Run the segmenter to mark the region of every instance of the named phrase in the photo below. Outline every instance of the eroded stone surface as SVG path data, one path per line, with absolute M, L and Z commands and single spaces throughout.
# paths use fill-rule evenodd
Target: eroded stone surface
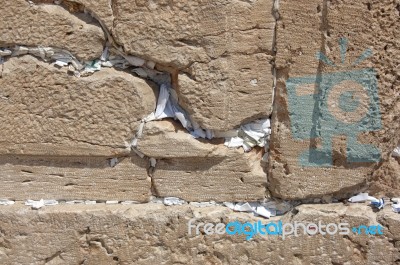
M 7 46 L 21 45 L 30 46 L 51 46 L 66 49 L 79 59 L 88 60 L 99 58 L 102 52 L 105 41 L 105 37 L 101 27 L 95 24 L 96 21 L 87 16 L 83 15 L 79 18 L 70 13 L 62 7 L 55 5 L 36 5 L 24 0 L 17 0 L 13 1 L 1 1 L 2 7 L 0 11 L 0 23 L 2 26 L 0 29 L 0 46 Z
M 54 66 L 38 60 L 30 56 L 25 56 L 20 58 L 12 58 L 4 64 L 3 76 L 0 80 L 0 91 L 1 97 L 0 112 L 7 114 L 0 117 L 2 128 L 0 132 L 0 153 L 51 155 L 58 155 L 54 149 L 59 149 L 59 155 L 112 155 L 126 153 L 125 142 L 131 140 L 141 119 L 155 110 L 156 92 L 152 84 L 126 73 L 112 69 L 105 69 L 88 77 L 78 78 L 67 74 L 65 68 L 59 70 Z
M 134 200 L 140 202 L 145 202 L 149 200 L 151 194 L 150 190 L 151 184 L 150 180 L 147 176 L 147 162 L 137 157 L 128 158 L 128 157 L 118 159 L 118 163 L 113 167 L 111 167 L 110 160 L 104 157 L 55 157 L 33 156 L 0 156 L 0 181 L 2 188 L 0 191 L 0 198 L 4 198 L 23 201 L 29 199 L 38 200 L 42 199 L 73 200 L 81 199 L 86 200 Z
M 113 4 L 115 15 L 113 33 L 117 42 L 124 47 L 127 52 L 156 62 L 165 65 L 180 69 L 185 73 L 179 75 L 177 87 L 182 106 L 192 114 L 196 121 L 205 128 L 223 130 L 230 129 L 250 119 L 269 115 L 272 89 L 271 61 L 274 26 L 275 21 L 272 15 L 272 1 L 198 1 L 194 2 L 178 1 L 149 2 L 145 1 L 117 1 Z
M 175 158 L 184 157 L 188 158 L 192 157 L 195 158 L 199 157 L 200 158 L 218 156 L 222 157 L 226 154 L 220 150 L 225 149 L 221 144 L 224 140 L 220 139 L 214 139 L 211 141 L 203 139 L 196 139 L 181 126 L 178 121 L 174 121 L 170 120 L 154 121 L 146 123 L 143 132 L 143 136 L 138 141 L 137 149 L 147 156 L 159 159 L 166 158 Z
M 113 24 L 114 16 L 112 6 L 112 2 L 114 1 L 106 0 L 68 0 L 68 2 L 81 4 L 82 5 L 88 10 L 106 27 L 110 30 L 113 28 Z
M 2 208 L 0 212 L 1 240 L 3 246 L 0 252 L 0 261 L 4 264 L 11 264 L 17 260 L 22 264 L 66 264 L 190 264 L 341 264 L 394 264 L 399 257 L 398 239 L 394 229 L 399 226 L 400 216 L 386 212 L 374 213 L 368 206 L 360 205 L 343 206 L 338 204 L 317 206 L 305 205 L 298 207 L 298 213 L 294 215 L 290 214 L 269 220 L 259 219 L 245 213 L 235 213 L 227 208 L 218 207 L 196 208 L 189 206 L 167 207 L 155 204 L 129 206 L 81 205 L 69 205 L 46 207 L 38 211 L 30 210 L 25 206 L 17 205 Z M 356 235 L 352 233 L 347 236 L 306 235 L 290 236 L 284 240 L 276 236 L 258 236 L 247 242 L 245 236 L 213 235 L 195 235 L 195 228 L 189 236 L 187 222 L 194 217 L 194 224 L 210 222 L 215 224 L 219 222 L 227 223 L 231 221 L 250 222 L 260 221 L 264 223 L 281 220 L 285 223 L 297 221 L 312 223 L 320 221 L 324 224 L 332 223 L 347 222 L 351 225 L 377 225 L 381 220 L 384 225 L 384 235 Z
M 223 140 L 217 139 L 210 142 L 193 138 L 186 130 L 172 121 L 167 120 L 163 121 L 156 121 L 147 123 L 144 129 L 143 137 L 138 140 L 138 149 L 147 156 L 158 159 L 155 171 L 152 178 L 153 182 L 153 193 L 157 196 L 166 197 L 171 196 L 180 198 L 190 201 L 244 201 L 261 200 L 267 195 L 265 186 L 267 178 L 260 160 L 262 155 L 261 150 L 254 150 L 248 153 L 244 153 L 243 149 L 230 149 L 223 145 Z
M 378 163 L 349 163 L 347 150 L 349 147 L 346 142 L 349 138 L 350 130 L 346 133 L 337 132 L 336 123 L 326 123 L 329 114 L 322 113 L 312 97 L 320 88 L 314 84 L 319 80 L 314 76 L 320 75 L 322 80 L 327 79 L 329 75 L 354 71 L 362 71 L 367 68 L 373 68 L 377 74 L 372 74 L 371 79 L 376 77 L 379 98 L 375 98 L 380 108 L 381 128 L 371 132 L 358 132 L 357 143 L 372 144 L 380 149 L 383 166 L 387 163 L 389 155 L 398 142 L 398 118 L 400 114 L 398 93 L 394 88 L 398 81 L 395 62 L 399 55 L 394 53 L 394 47 L 400 47 L 397 39 L 398 29 L 393 23 L 399 17 L 394 3 L 373 3 L 369 9 L 367 2 L 334 1 L 329 4 L 324 1 L 316 0 L 314 1 L 302 1 L 295 5 L 287 1 L 280 1 L 280 19 L 277 30 L 277 53 L 276 60 L 278 71 L 278 79 L 273 118 L 273 131 L 271 147 L 270 174 L 270 188 L 273 194 L 280 197 L 293 199 L 302 198 L 319 197 L 325 194 L 335 194 L 340 197 L 346 197 L 349 191 L 355 192 L 365 185 L 369 176 L 377 167 Z M 308 166 L 300 162 L 301 153 L 315 146 L 321 147 L 329 139 L 332 135 L 332 167 L 320 166 Z M 288 79 L 300 77 L 314 77 L 311 86 L 299 86 L 292 102 L 288 97 Z M 345 36 L 348 41 L 347 53 L 342 66 L 338 40 Z M 326 95 L 333 119 L 343 120 L 348 117 L 343 115 L 329 100 L 330 95 Z M 304 122 L 294 129 L 292 117 L 296 113 L 305 113 Z M 337 67 L 331 66 L 316 59 L 316 54 L 321 50 Z M 367 48 L 372 49 L 373 55 L 356 65 L 352 65 Z M 308 139 L 295 139 L 294 131 L 300 131 L 304 128 L 310 132 Z M 387 12 L 387 19 L 380 18 L 380 12 Z M 398 172 L 390 179 L 398 182 Z M 320 137 L 313 139 L 313 129 Z M 362 102 L 360 106 L 370 107 L 369 103 Z M 385 27 L 383 34 L 375 29 Z M 364 125 L 360 125 L 356 130 L 362 130 Z M 293 102 L 298 103 L 297 109 Z M 311 95 L 307 100 L 306 95 Z M 319 160 L 322 156 L 316 156 Z

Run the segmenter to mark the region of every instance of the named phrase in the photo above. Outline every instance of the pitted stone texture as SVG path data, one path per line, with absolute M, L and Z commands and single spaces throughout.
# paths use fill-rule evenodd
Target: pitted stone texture
M 87 200 L 133 200 L 141 202 L 145 202 L 149 200 L 151 183 L 147 175 L 147 162 L 137 157 L 127 158 L 119 158 L 118 163 L 112 168 L 109 159 L 102 157 L 56 157 L 26 156 L 0 156 L 0 183 L 2 188 L 0 191 L 0 198 L 5 198 L 15 200 L 24 200 L 29 199 L 38 200 L 43 199 L 70 200 L 82 199 Z
M 272 58 L 272 46 L 275 21 L 272 15 L 272 0 L 254 1 L 229 1 L 225 0 L 211 1 L 207 0 L 197 1 L 135 1 L 120 0 L 114 2 L 115 21 L 113 31 L 115 39 L 127 52 L 161 64 L 180 69 L 184 72 L 179 75 L 177 88 L 181 101 L 182 106 L 192 114 L 195 120 L 205 128 L 223 130 L 229 129 L 251 119 L 269 115 L 272 98 L 272 71 L 269 62 Z
M 254 120 L 258 118 L 265 117 L 269 115 L 272 102 L 272 95 L 273 79 L 269 62 L 272 58 L 272 56 L 261 53 L 249 55 L 234 55 L 224 58 L 219 58 L 207 63 L 196 62 L 191 65 L 188 72 L 179 74 L 178 78 L 179 84 L 178 91 L 181 105 L 187 110 L 193 119 L 201 124 L 203 128 L 209 128 L 223 131 Z
M 329 33 L 331 37 L 327 39 L 326 45 L 331 51 L 331 58 L 339 58 L 339 48 L 335 40 L 339 36 L 349 36 L 348 62 L 352 64 L 359 55 L 367 48 L 372 49 L 373 54 L 362 66 L 374 68 L 377 73 L 382 127 L 377 133 L 365 133 L 359 137 L 365 142 L 374 144 L 381 149 L 383 162 L 367 175 L 372 175 L 371 188 L 383 195 L 394 196 L 400 196 L 400 181 L 399 160 L 395 161 L 390 157 L 393 150 L 400 142 L 400 89 L 400 71 L 399 67 L 400 57 L 400 29 L 399 25 L 400 9 L 400 2 L 388 0 L 378 1 L 356 1 L 345 0 L 338 2 L 331 2 L 327 15 L 329 26 Z
M 361 235 L 335 236 L 308 235 L 290 236 L 284 240 L 276 236 L 258 236 L 247 242 L 244 235 L 237 236 L 195 234 L 195 228 L 188 234 L 188 221 L 194 217 L 194 224 L 211 222 L 215 224 L 221 222 L 225 224 L 231 221 L 267 223 L 273 221 L 293 222 L 297 221 L 314 222 L 321 220 L 323 224 L 346 222 L 352 225 L 378 225 L 377 220 L 387 212 L 375 214 L 368 206 L 356 205 L 346 207 L 342 205 L 300 206 L 296 215 L 289 214 L 268 220 L 256 218 L 247 213 L 235 213 L 227 208 L 219 207 L 196 208 L 191 206 L 166 207 L 158 204 L 146 204 L 129 206 L 115 205 L 61 205 L 43 208 L 38 211 L 30 210 L 25 206 L 17 205 L 2 208 L 0 218 L 2 250 L 0 256 L 1 264 L 13 264 L 16 260 L 20 264 L 58 264 L 94 264 L 98 265 L 121 264 L 244 264 L 275 264 L 279 265 L 290 264 L 312 264 L 319 265 L 332 264 L 381 265 L 394 264 L 399 257 L 398 240 L 389 231 L 400 223 L 399 215 L 391 215 L 392 220 L 384 230 L 384 236 Z
M 4 153 L 43 155 L 57 155 L 57 151 L 51 150 L 50 144 L 60 151 L 59 155 L 109 155 L 126 154 L 125 142 L 131 140 L 141 119 L 154 111 L 156 103 L 156 92 L 150 83 L 126 73 L 112 69 L 105 69 L 89 77 L 77 78 L 67 74 L 65 68 L 59 69 L 52 65 L 42 62 L 31 56 L 25 56 L 20 58 L 12 58 L 4 64 L 3 76 L 0 80 L 0 94 L 8 99 L 1 98 L 0 111 L 6 114 L 0 117 L 2 128 L 0 132 L 0 153 Z
M 391 24 L 397 18 L 395 4 L 389 1 L 381 4 L 377 2 L 372 5 L 374 12 L 369 12 L 367 3 L 359 2 L 355 3 L 348 1 L 330 1 L 315 0 L 311 1 L 301 1 L 295 5 L 287 1 L 280 1 L 280 19 L 277 26 L 277 49 L 276 62 L 278 71 L 277 76 L 277 87 L 273 117 L 273 130 L 271 146 L 269 187 L 273 194 L 279 197 L 290 199 L 299 199 L 317 197 L 330 194 L 340 197 L 345 197 L 360 190 L 366 184 L 368 177 L 376 169 L 377 163 L 347 163 L 346 158 L 346 135 L 334 135 L 332 146 L 333 166 L 329 168 L 315 167 L 306 167 L 299 164 L 299 155 L 311 147 L 321 145 L 323 138 L 303 140 L 295 140 L 292 133 L 290 116 L 291 112 L 302 113 L 303 109 L 294 110 L 293 106 L 289 106 L 287 80 L 295 77 L 314 76 L 346 71 L 373 68 L 377 71 L 378 89 L 382 123 L 382 128 L 378 131 L 358 134 L 358 143 L 371 144 L 380 148 L 382 155 L 382 161 L 387 161 L 390 153 L 398 143 L 399 139 L 398 117 L 400 113 L 398 92 L 393 89 L 398 82 L 398 74 L 395 70 L 395 62 L 399 55 L 393 47 L 400 47 L 396 37 L 399 28 Z M 340 52 L 338 40 L 345 36 L 348 40 L 348 48 L 344 66 L 340 66 L 341 62 Z M 350 65 L 368 48 L 372 48 L 374 55 L 357 65 Z M 320 51 L 340 67 L 332 67 L 317 60 L 315 54 Z M 375 13 L 385 5 L 389 5 L 387 20 L 379 18 Z M 383 34 L 373 29 L 387 24 L 388 28 Z M 313 86 L 304 93 L 315 94 L 318 87 Z M 322 136 L 325 130 L 334 133 L 335 128 L 321 127 Z M 314 116 L 319 117 L 314 107 Z M 303 104 L 314 104 L 313 100 Z M 387 53 L 384 47 L 387 43 Z M 332 113 L 337 117 L 339 113 Z
M 215 139 L 210 142 L 193 138 L 188 132 L 175 122 L 166 120 L 146 123 L 143 133 L 143 137 L 138 140 L 138 149 L 147 156 L 159 159 L 152 177 L 154 195 L 162 197 L 178 197 L 190 201 L 242 201 L 261 200 L 267 196 L 265 184 L 267 177 L 261 164 L 261 150 L 255 150 L 244 154 L 243 148 L 231 149 L 223 145 L 223 139 Z
M 137 149 L 149 157 L 160 159 L 166 158 L 193 157 L 193 159 L 200 158 L 218 156 L 223 157 L 227 154 L 221 150 L 226 148 L 220 145 L 224 141 L 220 139 L 207 140 L 203 139 L 196 139 L 181 126 L 178 122 L 174 122 L 171 120 L 165 120 L 161 121 L 154 121 L 146 123 L 143 132 L 143 136 L 138 141 Z
M 153 191 L 157 196 L 164 197 L 171 196 L 181 198 L 188 201 L 251 201 L 264 199 L 268 194 L 266 191 L 266 174 L 263 170 L 261 163 L 261 152 L 253 151 L 249 153 L 244 153 L 239 149 L 229 149 L 222 146 L 219 151 L 219 155 L 195 158 L 191 157 L 182 157 L 159 160 L 152 178 L 153 182 Z
M 68 0 L 68 2 L 81 4 L 85 8 L 91 12 L 91 15 L 93 15 L 106 27 L 110 30 L 113 28 L 113 21 L 114 17 L 113 13 L 112 4 L 113 1 L 107 0 Z
M 79 59 L 88 60 L 99 58 L 102 53 L 105 37 L 101 27 L 93 24 L 96 21 L 86 21 L 78 18 L 60 6 L 54 5 L 39 5 L 31 4 L 27 1 L 23 0 L 7 1 L 1 1 L 0 18 L 0 23 L 2 26 L 0 29 L 0 46 L 7 46 L 21 45 L 30 46 L 51 46 L 66 49 Z M 88 15 L 83 18 L 91 20 Z

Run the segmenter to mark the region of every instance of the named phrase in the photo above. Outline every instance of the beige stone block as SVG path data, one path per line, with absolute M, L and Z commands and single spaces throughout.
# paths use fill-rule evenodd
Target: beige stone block
M 32 46 L 51 46 L 66 49 L 79 59 L 88 60 L 99 58 L 102 52 L 105 41 L 105 37 L 101 27 L 95 24 L 96 21 L 85 15 L 81 14 L 81 18 L 70 13 L 60 6 L 54 5 L 36 5 L 24 0 L 17 0 L 13 1 L 1 1 L 2 7 L 0 11 L 0 23 L 2 26 L 0 29 L 0 46 L 7 46 L 19 45 Z
M 0 181 L 2 189 L 0 191 L 0 198 L 4 198 L 23 201 L 29 199 L 37 200 L 44 199 L 69 200 L 131 200 L 145 202 L 149 200 L 151 194 L 150 190 L 151 186 L 151 182 L 147 175 L 147 162 L 137 157 L 129 158 L 130 157 L 119 158 L 118 163 L 112 168 L 110 164 L 110 159 L 103 157 L 71 157 L 13 156 L 0 156 Z
M 275 236 L 258 236 L 247 242 L 244 235 L 239 236 L 195 234 L 195 228 L 188 234 L 188 221 L 194 217 L 194 224 L 211 222 L 215 224 L 221 222 L 225 224 L 231 221 L 267 223 L 273 221 L 291 222 L 298 221 L 315 222 L 315 218 L 321 218 L 322 223 L 338 223 L 342 221 L 348 221 L 356 225 L 377 225 L 377 215 L 367 206 L 310 205 L 298 206 L 298 214 L 289 214 L 268 220 L 257 218 L 245 213 L 235 213 L 227 208 L 219 207 L 198 208 L 190 206 L 166 207 L 157 203 L 131 206 L 113 205 L 62 205 L 44 208 L 37 211 L 29 209 L 25 206 L 17 205 L 2 208 L 0 212 L 1 242 L 0 261 L 4 264 L 97 264 L 205 264 L 280 264 L 354 264 L 381 265 L 394 264 L 399 257 L 398 249 L 386 232 L 392 225 L 384 228 L 384 235 L 379 236 L 351 235 L 347 236 L 307 235 L 290 236 L 285 239 Z M 396 214 L 397 223 L 400 220 Z
M 127 52 L 161 64 L 182 70 L 176 85 L 182 106 L 191 114 L 197 122 L 205 128 L 223 130 L 232 128 L 252 119 L 269 116 L 272 99 L 272 79 L 271 71 L 272 50 L 275 21 L 271 13 L 273 0 L 253 1 L 210 1 L 206 0 L 191 2 L 181 0 L 172 2 L 168 1 L 155 2 L 143 1 L 117 1 L 114 5 L 115 18 L 113 31 L 116 41 L 125 48 Z
M 345 197 L 360 190 L 360 188 L 366 185 L 370 175 L 377 167 L 379 163 L 350 163 L 347 159 L 348 135 L 340 132 L 332 125 L 326 125 L 323 119 L 328 115 L 321 115 L 318 108 L 323 104 L 315 104 L 315 98 L 300 105 L 295 109 L 288 97 L 287 79 L 292 78 L 305 77 L 320 76 L 323 80 L 325 75 L 369 68 L 374 68 L 377 73 L 378 102 L 381 114 L 382 128 L 374 131 L 360 132 L 356 135 L 358 144 L 372 144 L 380 149 L 383 166 L 387 161 L 390 153 L 399 141 L 398 130 L 399 123 L 394 120 L 399 116 L 399 99 L 393 89 L 397 82 L 395 77 L 395 61 L 399 54 L 389 47 L 388 40 L 395 39 L 398 29 L 388 22 L 396 20 L 394 4 L 389 4 L 390 8 L 387 8 L 388 18 L 383 19 L 389 28 L 383 35 L 372 29 L 383 23 L 375 14 L 384 4 L 377 3 L 372 5 L 375 11 L 368 10 L 368 5 L 361 2 L 341 1 L 301 1 L 295 5 L 289 1 L 280 1 L 280 19 L 277 25 L 277 87 L 273 117 L 273 133 L 271 141 L 269 188 L 274 195 L 289 199 L 299 199 L 317 197 L 329 194 L 339 197 Z M 321 147 L 331 134 L 332 136 L 332 167 L 311 167 L 300 164 L 299 160 L 301 153 L 315 147 Z M 304 112 L 310 104 L 314 104 L 312 126 L 321 137 L 306 139 L 296 139 L 293 134 L 292 114 Z M 333 99 L 338 98 L 339 93 L 334 92 L 325 96 L 328 100 L 329 112 L 337 120 L 348 120 L 352 123 L 354 117 L 341 112 L 331 104 Z M 338 40 L 342 37 L 349 39 L 346 57 L 342 66 Z M 296 97 L 316 94 L 320 88 L 314 84 L 308 87 L 302 87 L 302 91 L 296 91 Z M 358 65 L 350 65 L 368 48 L 373 49 L 373 55 Z M 333 67 L 316 59 L 316 52 L 322 52 L 337 66 Z M 372 105 L 362 102 L 357 109 L 367 109 Z M 384 59 L 378 59 L 383 57 L 385 42 L 388 51 Z M 311 117 L 305 117 L 306 120 L 311 122 Z M 399 45 L 396 40 L 392 46 Z
M 105 69 L 88 77 L 77 78 L 73 76 L 69 76 L 64 68 L 58 69 L 54 66 L 29 56 L 18 58 L 12 58 L 5 63 L 3 76 L 0 80 L 0 93 L 3 97 L 0 101 L 0 112 L 5 114 L 0 117 L 1 128 L 0 133 L 0 153 L 4 154 L 59 155 L 82 155 L 103 156 L 126 155 L 130 152 L 126 150 L 125 142 L 129 142 L 134 135 L 141 119 L 145 117 L 155 109 L 157 93 L 154 85 L 150 83 L 126 73 L 112 69 Z
M 191 117 L 205 128 L 213 129 L 222 131 L 231 129 L 241 124 L 252 121 L 258 118 L 266 117 L 270 114 L 272 102 L 272 95 L 273 79 L 271 67 L 268 62 L 272 60 L 272 56 L 261 53 L 248 55 L 234 55 L 216 59 L 208 63 L 202 63 L 196 62 L 191 65 L 187 73 L 182 73 L 178 75 L 179 85 L 178 91 L 181 105 L 187 110 Z
M 223 145 L 223 139 L 217 139 L 210 141 L 195 139 L 184 129 L 175 122 L 168 120 L 164 121 L 155 121 L 147 123 L 144 129 L 143 137 L 138 140 L 138 150 L 150 157 L 157 158 L 156 168 L 152 175 L 153 187 L 153 192 L 156 196 L 165 197 L 171 196 L 181 198 L 188 201 L 246 201 L 261 200 L 267 195 L 265 186 L 267 178 L 261 163 L 261 150 L 254 150 L 248 153 L 244 153 L 243 149 L 231 149 Z
M 178 121 L 175 122 L 169 118 L 168 120 L 149 122 L 145 124 L 142 137 L 138 141 L 137 149 L 147 156 L 159 159 L 172 158 L 194 158 L 192 159 L 211 157 L 224 157 L 226 154 L 226 148 L 220 145 L 223 143 L 223 139 L 215 139 L 209 140 L 200 138 L 196 139 L 185 129 L 180 125 Z
M 89 11 L 90 11 L 91 15 L 94 15 L 96 19 L 97 19 L 110 31 L 113 27 L 114 14 L 112 6 L 113 1 L 105 0 L 69 0 L 68 2 L 80 4 Z

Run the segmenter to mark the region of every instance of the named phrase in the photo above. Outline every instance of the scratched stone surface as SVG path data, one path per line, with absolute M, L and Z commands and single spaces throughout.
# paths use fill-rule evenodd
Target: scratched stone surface
M 119 158 L 116 165 L 111 166 L 109 157 L 82 157 L 76 156 L 72 157 L 52 156 L 54 157 L 38 156 L 13 156 L 9 155 L 7 156 L 0 156 L 0 177 L 2 189 L 0 191 L 0 198 L 12 200 L 24 201 L 28 199 L 37 200 L 44 199 L 67 200 L 132 200 L 140 202 L 145 202 L 149 200 L 151 195 L 150 191 L 151 183 L 147 175 L 147 171 L 148 163 L 138 157 L 131 157 Z
M 5 114 L 0 117 L 0 121 L 2 125 L 0 133 L 0 154 L 64 155 L 79 155 L 80 150 L 82 155 L 103 155 L 110 156 L 120 154 L 126 154 L 124 143 L 131 140 L 141 119 L 155 110 L 156 94 L 155 86 L 129 74 L 111 69 L 105 69 L 88 77 L 77 78 L 67 74 L 65 68 L 61 69 L 30 56 L 8 59 L 3 66 L 3 75 L 0 81 L 0 90 L 1 98 L 0 111 Z
M 184 199 L 188 201 L 246 201 L 261 200 L 268 196 L 266 189 L 266 174 L 263 168 L 260 150 L 254 150 L 245 154 L 242 149 L 230 149 L 223 145 L 223 141 L 216 139 L 212 142 L 195 139 L 180 126 L 176 126 L 172 121 L 155 121 L 147 123 L 144 129 L 143 136 L 138 142 L 138 150 L 150 157 L 159 159 L 153 174 L 153 193 L 158 196 L 165 197 L 172 196 Z
M 97 58 L 101 55 L 105 41 L 105 36 L 100 26 L 96 24 L 96 21 L 85 15 L 80 16 L 76 16 L 70 13 L 62 7 L 55 5 L 35 5 L 23 0 L 8 1 L 2 0 L 0 3 L 2 7 L 0 11 L 0 45 L 5 46 L 23 45 L 28 46 L 51 46 L 61 48 L 68 50 L 80 59 L 87 60 L 91 60 Z
M 38 210 L 30 210 L 21 205 L 6 207 L 0 212 L 1 240 L 3 246 L 0 255 L 1 264 L 12 264 L 17 261 L 21 264 L 139 264 L 272 264 L 341 264 L 380 265 L 395 264 L 399 258 L 398 229 L 400 220 L 399 215 L 388 211 L 374 213 L 367 205 L 356 205 L 346 206 L 334 204 L 318 205 L 305 205 L 298 207 L 298 214 L 290 214 L 268 220 L 257 218 L 245 213 L 234 213 L 225 207 L 214 207 L 198 208 L 191 206 L 168 207 L 158 204 L 145 204 L 132 206 L 114 205 L 60 205 Z M 283 240 L 274 236 L 258 236 L 247 242 L 244 236 L 194 234 L 196 229 L 192 229 L 192 235 L 188 234 L 188 220 L 195 218 L 194 223 L 227 223 L 231 221 L 267 223 L 271 221 L 294 222 L 315 222 L 317 217 L 323 224 L 344 222 L 348 222 L 350 226 L 369 225 L 376 225 L 378 220 L 383 223 L 384 235 L 356 235 L 352 233 L 345 237 L 339 236 L 306 235 L 290 236 Z
M 393 50 L 400 45 L 396 37 L 400 31 L 394 22 L 399 19 L 395 3 L 389 1 L 384 3 L 360 1 L 354 4 L 347 1 L 337 1 L 329 2 L 316 0 L 314 1 L 301 1 L 298 6 L 286 1 L 280 1 L 280 17 L 277 28 L 277 87 L 273 118 L 273 130 L 271 146 L 269 186 L 272 193 L 277 196 L 289 199 L 312 198 L 330 194 L 336 196 L 345 197 L 369 185 L 373 185 L 375 193 L 385 193 L 384 187 L 395 185 L 390 194 L 398 193 L 399 172 L 393 171 L 389 176 L 382 174 L 384 170 L 376 172 L 379 167 L 385 168 L 391 159 L 390 154 L 399 141 L 398 126 L 398 118 L 400 113 L 398 91 L 392 88 L 398 86 L 398 72 L 395 67 L 400 55 Z M 378 36 L 376 30 L 380 26 L 384 27 L 385 34 Z M 323 53 L 327 58 L 317 58 L 317 52 Z M 385 13 L 385 20 L 380 16 Z
M 178 1 L 114 1 L 114 26 L 112 30 L 116 41 L 123 46 L 126 51 L 149 60 L 181 70 L 174 85 L 177 89 L 182 105 L 203 128 L 223 130 L 230 129 L 255 118 L 269 116 L 272 102 L 272 70 L 270 62 L 273 58 L 272 53 L 275 20 L 272 15 L 272 0 L 254 1 L 212 1 L 206 0 L 190 2 L 182 0 Z

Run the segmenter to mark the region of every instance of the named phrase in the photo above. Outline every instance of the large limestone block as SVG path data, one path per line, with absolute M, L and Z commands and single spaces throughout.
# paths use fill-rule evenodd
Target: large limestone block
M 330 38 L 327 39 L 326 44 L 330 49 L 331 57 L 337 59 L 339 52 L 339 48 L 335 40 L 338 36 L 348 36 L 349 40 L 346 62 L 353 63 L 361 54 L 365 50 L 369 48 L 374 54 L 364 62 L 360 64 L 359 68 L 370 67 L 374 68 L 378 82 L 378 88 L 382 125 L 378 132 L 372 133 L 365 133 L 360 136 L 361 140 L 367 143 L 371 143 L 379 147 L 382 153 L 382 163 L 372 172 L 373 176 L 371 184 L 379 193 L 395 196 L 400 196 L 400 181 L 399 160 L 395 161 L 390 157 L 393 150 L 400 142 L 400 90 L 400 71 L 399 67 L 400 57 L 400 51 L 399 2 L 387 0 L 370 2 L 366 1 L 359 1 L 355 2 L 346 0 L 339 2 L 334 2 L 330 4 L 327 14 Z
M 273 118 L 273 132 L 271 144 L 270 177 L 270 189 L 274 195 L 289 199 L 297 199 L 319 197 L 330 195 L 344 197 L 357 191 L 366 184 L 368 177 L 376 168 L 378 160 L 387 161 L 389 155 L 399 140 L 398 129 L 399 123 L 395 122 L 400 113 L 398 92 L 392 89 L 398 82 L 394 62 L 399 55 L 392 49 L 387 48 L 389 54 L 385 54 L 385 43 L 389 43 L 389 39 L 396 39 L 392 45 L 398 47 L 397 35 L 398 28 L 392 26 L 380 37 L 371 29 L 371 23 L 376 29 L 381 22 L 362 2 L 355 3 L 348 1 L 330 2 L 315 0 L 313 1 L 301 1 L 295 5 L 289 1 L 280 1 L 280 20 L 277 27 L 277 51 L 276 60 L 278 72 L 278 79 Z M 368 47 L 374 52 L 371 57 L 365 56 L 364 61 L 353 64 Z M 317 51 L 324 53 L 334 66 L 316 58 Z M 388 21 L 394 21 L 394 5 L 390 4 Z M 342 46 L 338 45 L 340 38 L 347 38 L 347 47 L 342 40 Z M 386 60 L 380 60 L 384 53 Z M 346 53 L 341 54 L 340 46 Z M 349 92 L 352 96 L 346 99 Z M 375 8 L 382 5 L 376 3 Z M 313 149 L 320 152 L 308 151 Z
M 246 213 L 235 213 L 226 208 L 220 207 L 197 208 L 190 206 L 167 207 L 157 204 L 149 204 L 128 206 L 116 205 L 61 205 L 38 210 L 29 210 L 26 206 L 16 205 L 2 208 L 0 212 L 1 240 L 0 260 L 2 264 L 94 264 L 98 265 L 107 264 L 247 264 L 313 264 L 317 265 L 334 264 L 381 265 L 394 264 L 399 257 L 398 243 L 393 243 L 395 238 L 387 232 L 400 223 L 399 215 L 393 215 L 393 222 L 384 226 L 384 235 L 372 236 L 350 234 L 345 236 L 311 235 L 288 236 L 285 240 L 277 236 L 257 236 L 247 242 L 244 235 L 207 235 L 203 232 L 198 236 L 192 228 L 192 235 L 188 234 L 188 221 L 195 217 L 194 224 L 211 222 L 215 224 L 219 222 L 226 224 L 231 221 L 268 223 L 272 221 L 288 223 L 296 221 L 317 222 L 316 218 L 327 224 L 347 221 L 353 225 L 378 225 L 377 218 L 387 213 L 375 213 L 367 206 L 323 205 L 319 206 L 307 205 L 298 207 L 297 214 L 290 214 L 268 220 L 256 218 Z
M 129 158 L 119 158 L 119 162 L 112 168 L 109 159 L 102 157 L 48 157 L 36 156 L 32 157 L 26 156 L 0 156 L 0 183 L 2 188 L 0 191 L 0 198 L 5 198 L 23 201 L 29 199 L 37 200 L 44 199 L 71 200 L 133 200 L 143 202 L 149 201 L 150 195 L 151 182 L 147 175 L 147 162 L 137 157 Z
M 230 149 L 223 145 L 222 140 L 218 139 L 209 142 L 193 138 L 188 132 L 176 123 L 167 120 L 146 123 L 143 136 L 138 142 L 138 149 L 146 155 L 158 159 L 155 171 L 152 178 L 153 184 L 153 191 L 155 195 L 164 197 L 171 196 L 182 198 L 189 201 L 242 201 L 261 200 L 267 195 L 265 184 L 267 179 L 261 163 L 261 151 L 255 150 L 245 154 L 242 149 Z
M 38 60 L 30 56 L 18 58 L 12 58 L 4 64 L 3 76 L 0 80 L 0 92 L 1 96 L 0 112 L 4 114 L 0 116 L 1 129 L 0 134 L 0 154 L 61 155 L 81 155 L 108 156 L 128 153 L 125 149 L 125 142 L 130 141 L 136 131 L 139 121 L 155 109 L 156 97 L 153 85 L 143 80 L 126 73 L 112 69 L 105 69 L 90 76 L 78 78 L 68 75 L 65 69 L 58 69 L 54 66 Z
M 0 31 L 0 46 L 24 45 L 29 46 L 51 46 L 66 49 L 79 59 L 89 60 L 99 58 L 102 52 L 105 39 L 104 34 L 100 26 L 93 24 L 96 22 L 88 16 L 84 16 L 80 19 L 60 6 L 54 5 L 40 5 L 30 4 L 29 1 L 21 0 L 9 1 L 1 0 L 0 19 L 1 26 Z
M 188 73 L 182 73 L 178 75 L 179 85 L 178 89 L 180 100 L 180 104 L 188 111 L 192 118 L 205 128 L 216 129 L 221 131 L 230 129 L 244 123 L 269 115 L 272 102 L 272 95 L 273 79 L 271 69 L 269 62 L 273 57 L 262 53 L 247 55 L 234 55 L 222 58 L 215 59 L 208 63 L 195 62 L 191 65 Z
M 124 0 L 114 2 L 114 9 L 115 15 L 113 32 L 116 40 L 127 52 L 161 64 L 182 70 L 178 77 L 177 91 L 180 97 L 182 106 L 192 114 L 196 121 L 205 128 L 223 130 L 233 128 L 248 120 L 263 116 L 268 116 L 270 111 L 273 78 L 271 74 L 272 46 L 275 21 L 272 15 L 272 0 L 252 1 L 229 1 L 225 0 L 211 1 L 206 0 L 198 1 L 139 1 L 135 2 Z

